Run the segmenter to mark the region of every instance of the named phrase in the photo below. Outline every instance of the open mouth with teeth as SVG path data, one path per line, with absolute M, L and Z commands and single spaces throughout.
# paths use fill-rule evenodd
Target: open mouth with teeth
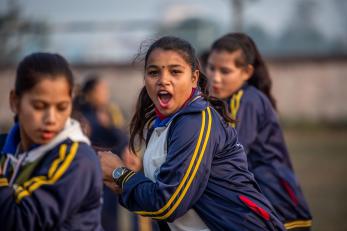
M 161 91 L 158 93 L 158 97 L 159 103 L 161 108 L 168 108 L 168 106 L 172 97 L 171 93 L 170 93 L 166 91 Z

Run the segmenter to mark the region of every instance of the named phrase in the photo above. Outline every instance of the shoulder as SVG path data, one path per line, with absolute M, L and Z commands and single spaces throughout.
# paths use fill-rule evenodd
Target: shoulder
M 243 89 L 243 100 L 248 103 L 254 102 L 258 103 L 266 101 L 267 97 L 261 91 L 256 88 L 252 86 L 248 86 Z
M 241 103 L 241 106 L 251 107 L 257 111 L 260 112 L 266 110 L 272 110 L 271 102 L 269 100 L 266 96 L 266 95 L 256 88 L 252 86 L 247 86 L 247 87 L 243 89 L 243 95 Z
M 203 121 L 205 121 L 210 118 L 212 113 L 213 113 L 210 107 L 208 106 L 206 106 L 206 107 L 198 111 L 195 111 L 178 115 L 178 116 L 173 119 L 171 127 L 179 127 L 188 129 L 190 128 L 194 128 L 200 126 Z
M 81 142 L 74 142 L 69 139 L 68 139 L 63 142 L 56 146 L 56 147 L 53 152 L 55 152 L 52 154 L 56 157 L 58 153 L 59 158 L 63 158 L 67 161 L 70 161 L 70 165 L 72 165 L 82 170 L 86 170 L 89 172 L 93 170 L 98 172 L 100 171 L 99 162 L 96 152 L 93 150 L 91 146 L 85 143 Z
M 175 118 L 172 122 L 169 132 L 169 137 L 179 137 L 183 140 L 193 136 L 198 136 L 202 134 L 206 135 L 211 133 L 212 127 L 215 127 L 216 124 L 221 124 L 221 120 L 222 120 L 217 111 L 214 110 L 211 106 L 207 106 L 207 107 L 200 111 L 193 112 L 180 115 Z

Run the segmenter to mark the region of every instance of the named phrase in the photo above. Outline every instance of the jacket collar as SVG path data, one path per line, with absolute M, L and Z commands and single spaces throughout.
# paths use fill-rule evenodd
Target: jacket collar
M 33 145 L 26 154 L 27 156 L 22 164 L 33 162 L 42 156 L 48 151 L 53 149 L 57 145 L 67 139 L 69 139 L 75 142 L 82 142 L 90 144 L 89 139 L 84 135 L 80 126 L 79 122 L 73 119 L 69 118 L 66 122 L 63 130 L 53 139 L 49 143 L 42 145 Z M 20 142 L 19 128 L 19 124 L 17 122 L 12 128 L 6 138 L 5 144 L 2 150 L 2 154 L 3 153 L 14 156 L 16 153 L 18 145 Z M 20 156 L 23 153 L 19 153 Z

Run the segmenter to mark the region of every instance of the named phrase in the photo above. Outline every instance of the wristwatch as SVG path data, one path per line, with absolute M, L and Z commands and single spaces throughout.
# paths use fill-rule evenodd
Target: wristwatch
M 118 186 L 122 186 L 122 182 L 125 177 L 130 173 L 132 172 L 132 171 L 125 167 L 119 167 L 115 169 L 114 169 L 112 173 L 112 177 L 115 182 Z

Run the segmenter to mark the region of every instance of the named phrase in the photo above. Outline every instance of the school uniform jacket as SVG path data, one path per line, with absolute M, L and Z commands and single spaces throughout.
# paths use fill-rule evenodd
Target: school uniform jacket
M 276 113 L 267 97 L 261 92 L 254 87 L 246 84 L 229 99 L 229 108 L 232 116 L 236 121 L 236 129 L 238 133 L 239 140 L 246 150 L 249 168 L 253 173 L 263 193 L 270 201 L 275 208 L 284 223 L 287 229 L 300 228 L 306 228 L 311 226 L 311 215 L 307 204 L 298 182 L 295 176 Z
M 2 231 L 23 230 L 29 231 L 44 230 L 102 230 L 100 222 L 102 183 L 102 175 L 97 156 L 88 144 L 88 139 L 82 134 L 78 121 L 68 120 L 63 131 L 48 144 L 35 147 L 25 153 L 16 153 L 19 135 L 18 125 L 14 126 L 6 138 L 1 156 L 1 165 L 4 172 L 0 177 L 0 224 Z
M 123 191 L 119 201 L 128 209 L 138 214 L 151 217 L 155 219 L 168 222 L 171 230 L 285 230 L 270 204 L 261 193 L 252 175 L 248 170 L 246 156 L 242 147 L 238 142 L 235 130 L 221 119 L 220 115 L 197 92 L 189 104 L 174 115 L 161 121 L 156 121 L 152 130 L 144 158 L 144 169 L 145 175 L 141 173 L 132 173 L 123 181 Z

